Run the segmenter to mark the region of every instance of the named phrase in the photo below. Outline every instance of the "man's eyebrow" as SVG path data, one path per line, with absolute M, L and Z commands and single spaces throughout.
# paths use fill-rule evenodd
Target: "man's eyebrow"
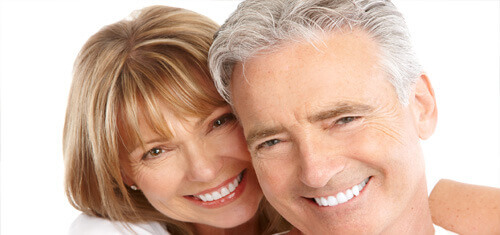
M 280 127 L 269 127 L 259 126 L 255 128 L 252 129 L 246 137 L 247 146 L 250 147 L 253 143 L 259 139 L 274 135 L 283 132 L 284 128 Z
M 368 112 L 374 109 L 371 106 L 367 105 L 348 102 L 344 102 L 333 105 L 333 108 L 318 113 L 308 117 L 308 121 L 312 123 L 315 122 L 339 116 L 348 113 L 353 113 Z M 258 127 L 253 128 L 246 137 L 247 146 L 250 147 L 253 143 L 259 139 L 265 138 L 283 132 L 284 128 L 280 126 L 276 127 L 256 126 Z
M 363 104 L 349 103 L 340 103 L 331 108 L 312 115 L 307 118 L 310 123 L 313 123 L 319 121 L 325 120 L 331 118 L 340 116 L 347 113 L 359 113 L 368 112 L 372 110 L 373 110 L 371 106 Z

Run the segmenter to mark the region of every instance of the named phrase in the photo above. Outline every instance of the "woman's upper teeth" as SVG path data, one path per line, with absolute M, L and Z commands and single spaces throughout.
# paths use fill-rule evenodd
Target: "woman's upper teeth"
M 240 173 L 233 181 L 215 191 L 208 193 L 197 195 L 192 195 L 197 198 L 198 198 L 204 202 L 217 200 L 228 195 L 236 189 L 241 181 L 242 177 L 242 173 Z

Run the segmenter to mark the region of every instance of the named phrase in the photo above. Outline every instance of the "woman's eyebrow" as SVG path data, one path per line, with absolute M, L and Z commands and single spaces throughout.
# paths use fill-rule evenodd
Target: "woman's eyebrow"
M 153 137 L 155 138 L 147 139 L 142 143 L 144 144 L 139 143 L 134 145 L 131 152 L 130 150 L 129 153 L 131 154 L 139 150 L 139 149 L 141 150 L 145 147 L 154 143 L 166 142 L 170 139 L 163 137 Z

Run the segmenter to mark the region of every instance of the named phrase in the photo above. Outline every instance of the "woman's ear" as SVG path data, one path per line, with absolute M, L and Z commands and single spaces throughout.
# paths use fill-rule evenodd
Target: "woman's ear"
M 130 187 L 130 186 L 135 185 L 134 181 L 130 178 L 124 170 L 122 167 L 121 170 L 120 170 L 123 181 L 126 185 Z
M 437 122 L 437 107 L 436 103 L 435 94 L 428 77 L 423 73 L 417 80 L 415 85 L 414 102 L 415 106 L 414 110 L 415 110 L 418 131 L 420 139 L 426 139 L 430 137 L 433 133 L 435 129 Z

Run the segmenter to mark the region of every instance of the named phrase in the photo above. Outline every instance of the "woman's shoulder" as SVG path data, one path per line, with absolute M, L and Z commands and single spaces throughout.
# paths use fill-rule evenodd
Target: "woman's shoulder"
M 167 235 L 169 234 L 161 224 L 157 222 L 139 223 L 124 223 L 116 221 L 112 221 L 107 219 L 88 215 L 81 213 L 75 220 L 70 227 L 68 234 L 73 235 L 89 235 L 106 234 L 115 235 L 129 234 L 150 235 L 154 234 Z

